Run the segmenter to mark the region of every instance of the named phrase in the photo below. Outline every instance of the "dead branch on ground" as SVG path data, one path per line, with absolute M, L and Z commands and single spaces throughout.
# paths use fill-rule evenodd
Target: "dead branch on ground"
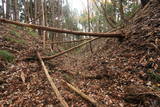
M 66 84 L 69 88 L 75 92 L 83 98 L 93 104 L 94 106 L 99 107 L 100 107 L 100 106 L 96 100 L 95 100 L 89 96 L 88 96 L 79 89 L 74 87 L 74 86 L 65 81 L 63 82 L 66 83 Z
M 69 52 L 82 46 L 95 40 L 99 38 L 97 37 L 98 38 L 94 38 L 90 40 L 80 44 L 67 50 L 61 52 L 57 54 L 50 56 L 42 57 L 43 60 L 49 60 L 64 54 Z
M 58 100 L 59 100 L 63 107 L 70 107 L 68 105 L 61 95 L 56 86 L 49 74 L 47 69 L 39 53 L 40 52 L 37 52 L 37 56 L 39 60 L 46 75 L 48 80 L 50 83 L 52 87 L 52 88 L 56 95 Z

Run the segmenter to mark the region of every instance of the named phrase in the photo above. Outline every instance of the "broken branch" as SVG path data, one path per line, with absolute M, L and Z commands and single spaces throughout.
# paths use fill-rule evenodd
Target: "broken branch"
M 93 104 L 94 106 L 99 107 L 100 107 L 97 101 L 92 98 L 89 96 L 88 96 L 79 89 L 74 87 L 74 86 L 65 81 L 64 81 L 69 88 L 74 91 L 78 94 L 83 98 Z
M 49 60 L 64 54 L 71 51 L 84 45 L 97 39 L 99 38 L 97 37 L 98 38 L 94 38 L 90 40 L 80 44 L 67 50 L 66 50 L 54 55 L 45 57 L 42 57 L 43 60 Z
M 40 62 L 47 77 L 47 78 L 51 85 L 53 90 L 54 91 L 56 95 L 58 100 L 59 100 L 63 107 L 70 107 L 68 105 L 61 95 L 56 86 L 49 74 L 47 69 L 39 53 L 40 52 L 37 52 L 37 56 Z

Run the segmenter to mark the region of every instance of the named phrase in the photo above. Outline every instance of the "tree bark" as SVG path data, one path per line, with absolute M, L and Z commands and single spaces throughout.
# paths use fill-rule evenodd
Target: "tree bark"
M 123 22 L 124 24 L 126 22 L 124 14 L 123 5 L 123 0 L 119 0 L 119 9 L 121 17 L 121 19 Z
M 4 3 L 5 5 L 5 0 L 2 0 L 2 7 L 3 11 L 2 9 L 3 17 L 4 19 L 5 17 L 5 8 Z
M 19 17 L 18 2 L 18 0 L 13 0 L 13 5 L 14 3 L 13 8 L 14 12 L 13 16 L 13 20 L 18 21 Z
M 33 24 L 37 24 L 37 19 L 36 21 L 37 17 L 37 0 L 34 0 L 34 19 Z
M 30 17 L 29 12 L 29 5 L 28 0 L 23 0 L 24 4 L 24 8 L 25 12 L 24 11 L 25 17 L 25 21 L 26 23 L 29 22 Z
M 88 16 L 88 32 L 92 31 L 91 30 L 91 26 L 90 13 L 90 9 L 89 0 L 87 0 L 87 4 Z M 92 46 L 91 41 L 89 45 L 90 47 L 91 54 L 93 54 Z
M 10 14 L 11 4 L 11 0 L 6 0 L 6 18 L 9 19 L 10 19 Z
M 41 21 L 43 27 L 44 25 L 45 27 L 45 21 L 44 8 L 44 0 L 41 0 L 41 5 L 42 17 L 42 23 Z M 42 30 L 42 34 L 43 42 L 43 47 L 45 50 L 45 43 L 46 39 L 45 36 L 45 32 L 46 31 Z

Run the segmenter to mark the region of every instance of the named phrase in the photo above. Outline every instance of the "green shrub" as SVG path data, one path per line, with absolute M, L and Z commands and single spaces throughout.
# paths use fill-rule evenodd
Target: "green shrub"
M 6 61 L 8 62 L 12 62 L 14 59 L 14 55 L 11 53 L 5 50 L 0 50 L 0 57 Z
M 10 34 L 20 38 L 21 37 L 19 33 L 13 30 L 9 32 L 11 33 Z

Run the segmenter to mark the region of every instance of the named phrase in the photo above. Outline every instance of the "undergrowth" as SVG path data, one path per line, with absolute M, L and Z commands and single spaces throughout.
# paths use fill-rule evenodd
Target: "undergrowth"
M 38 35 L 38 33 L 34 31 L 30 31 L 28 34 L 32 36 L 33 37 L 39 36 Z
M 23 40 L 16 39 L 11 37 L 6 37 L 4 38 L 8 41 L 14 42 L 20 44 L 24 44 L 27 43 Z
M 147 73 L 151 80 L 155 81 L 156 82 L 160 82 L 160 75 L 154 72 L 147 72 Z
M 0 50 L 0 57 L 4 60 L 8 62 L 12 62 L 14 59 L 15 58 L 13 54 L 5 50 Z
M 17 31 L 13 30 L 9 32 L 11 33 L 10 34 L 15 36 L 19 38 L 21 37 L 19 33 Z

